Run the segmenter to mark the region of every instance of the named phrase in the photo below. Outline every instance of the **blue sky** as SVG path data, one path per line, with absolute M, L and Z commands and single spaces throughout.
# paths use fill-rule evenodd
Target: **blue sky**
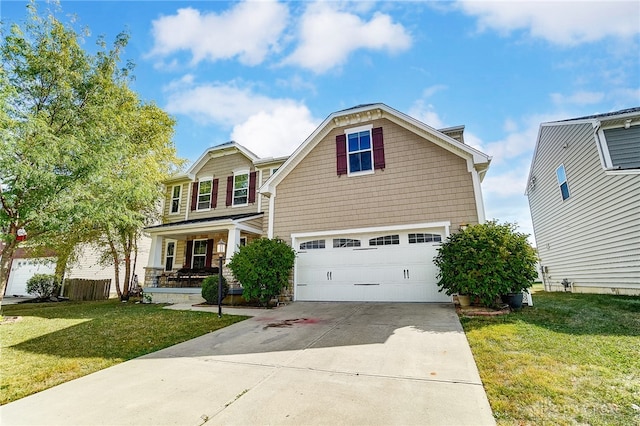
M 91 52 L 100 34 L 111 44 L 118 32 L 127 31 L 132 37 L 123 57 L 136 63 L 132 87 L 144 101 L 153 101 L 177 120 L 175 140 L 179 156 L 193 161 L 208 147 L 234 139 L 261 156 L 289 155 L 330 113 L 359 104 L 381 102 L 437 128 L 465 125 L 465 142 L 494 157 L 482 187 L 487 217 L 518 223 L 522 232 L 534 234 L 524 187 L 540 123 L 640 106 L 640 1 L 585 1 L 517 1 L 323 2 L 305 1 L 287 2 L 265 1 L 235 2 L 207 1 L 61 1 L 55 16 L 66 22 L 75 14 L 75 28 L 89 27 L 91 35 L 84 38 L 85 48 Z M 1 0 L 0 15 L 4 26 L 26 20 L 26 1 Z M 38 2 L 41 13 L 48 7 L 47 2 Z

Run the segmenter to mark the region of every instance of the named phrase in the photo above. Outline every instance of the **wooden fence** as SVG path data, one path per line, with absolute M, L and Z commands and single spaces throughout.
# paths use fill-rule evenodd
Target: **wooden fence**
M 111 279 L 96 280 L 84 279 L 64 279 L 63 296 L 75 301 L 96 300 L 105 300 L 109 298 L 111 282 Z

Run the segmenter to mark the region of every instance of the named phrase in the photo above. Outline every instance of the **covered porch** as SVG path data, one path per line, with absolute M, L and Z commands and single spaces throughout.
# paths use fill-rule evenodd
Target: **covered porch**
M 262 236 L 262 213 L 251 213 L 220 217 L 183 221 L 163 224 L 145 228 L 152 240 L 148 264 L 145 269 L 144 294 L 150 296 L 153 303 L 199 303 L 205 301 L 201 296 L 201 283 L 206 277 L 219 274 L 220 267 L 230 287 L 230 293 L 242 293 L 241 284 L 235 281 L 231 272 L 226 265 L 240 246 Z

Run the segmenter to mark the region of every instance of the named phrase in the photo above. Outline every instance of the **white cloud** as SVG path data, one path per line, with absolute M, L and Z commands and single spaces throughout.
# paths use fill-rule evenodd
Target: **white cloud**
M 553 102 L 557 105 L 563 105 L 568 104 L 581 106 L 600 103 L 606 95 L 602 92 L 578 91 L 568 96 L 558 93 L 553 93 L 550 95 Z
M 164 57 L 180 51 L 189 51 L 192 55 L 192 63 L 196 64 L 204 60 L 215 61 L 237 57 L 240 62 L 246 65 L 256 65 L 263 62 L 268 53 L 278 50 L 279 39 L 286 26 L 289 14 L 287 5 L 272 1 L 247 1 L 237 4 L 232 8 L 220 14 L 210 13 L 203 13 L 191 7 L 179 9 L 175 15 L 161 17 L 152 23 L 152 32 L 155 43 L 150 55 Z
M 393 53 L 405 50 L 411 46 L 412 38 L 402 25 L 393 22 L 389 15 L 377 11 L 369 21 L 365 21 L 355 14 L 336 9 L 340 6 L 334 3 L 316 2 L 308 6 L 300 21 L 299 32 L 300 43 L 293 53 L 283 61 L 283 64 L 294 64 L 311 70 L 317 73 L 323 73 L 335 67 L 342 65 L 353 51 L 360 49 L 381 50 Z
M 467 0 L 459 2 L 457 6 L 465 13 L 477 17 L 480 30 L 492 29 L 504 34 L 517 30 L 527 30 L 531 36 L 544 39 L 552 43 L 567 46 L 596 41 L 610 36 L 617 37 L 631 37 L 640 33 L 640 27 L 638 19 L 640 15 L 640 2 L 634 1 L 480 1 Z
M 231 130 L 231 139 L 243 145 L 261 157 L 289 155 L 310 135 L 320 121 L 313 118 L 308 108 L 302 103 L 289 99 L 271 98 L 255 93 L 249 85 L 243 88 L 240 82 L 196 84 L 191 74 L 166 86 L 168 102 L 164 109 L 173 114 L 184 115 L 205 125 L 210 124 L 223 125 Z
M 424 100 L 421 99 L 416 101 L 408 111 L 408 115 L 436 129 L 446 128 L 446 126 L 443 121 L 435 110 L 434 106 L 430 104 L 425 104 Z
M 284 105 L 268 111 L 261 111 L 251 116 L 244 122 L 234 127 L 232 134 L 232 139 L 249 149 L 261 157 L 271 156 L 276 157 L 289 155 L 317 128 L 317 123 L 306 106 L 302 105 Z

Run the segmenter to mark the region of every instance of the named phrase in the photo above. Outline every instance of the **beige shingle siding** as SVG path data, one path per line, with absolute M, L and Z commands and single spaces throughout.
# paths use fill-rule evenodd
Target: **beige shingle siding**
M 253 212 L 257 212 L 257 203 L 251 203 L 246 206 L 238 207 L 226 206 L 227 177 L 234 174 L 234 170 L 245 169 L 251 171 L 255 171 L 251 161 L 241 154 L 238 153 L 211 159 L 197 172 L 196 176 L 197 180 L 210 178 L 219 179 L 218 183 L 217 206 L 215 209 L 200 211 L 194 210 L 189 212 L 189 219 L 195 219 Z M 186 207 L 190 209 L 190 198 Z
M 593 291 L 597 289 L 640 289 L 640 174 L 608 174 L 603 170 L 590 123 L 542 126 L 531 175 L 536 178 L 535 187 L 529 189 L 528 193 L 537 246 L 542 265 L 548 268 L 548 283 L 558 287 L 564 278 L 574 283 L 576 291 Z M 556 169 L 560 164 L 564 164 L 570 191 L 570 198 L 562 201 L 556 178 Z
M 464 159 L 444 149 L 385 119 L 373 121 L 373 127 L 383 126 L 386 170 L 376 170 L 374 174 L 354 177 L 337 176 L 335 137 L 349 127 L 343 127 L 332 130 L 276 188 L 274 235 L 289 241 L 292 233 L 445 221 L 450 221 L 454 227 L 462 223 L 477 223 L 477 215 L 471 175 L 467 170 L 467 164 Z

